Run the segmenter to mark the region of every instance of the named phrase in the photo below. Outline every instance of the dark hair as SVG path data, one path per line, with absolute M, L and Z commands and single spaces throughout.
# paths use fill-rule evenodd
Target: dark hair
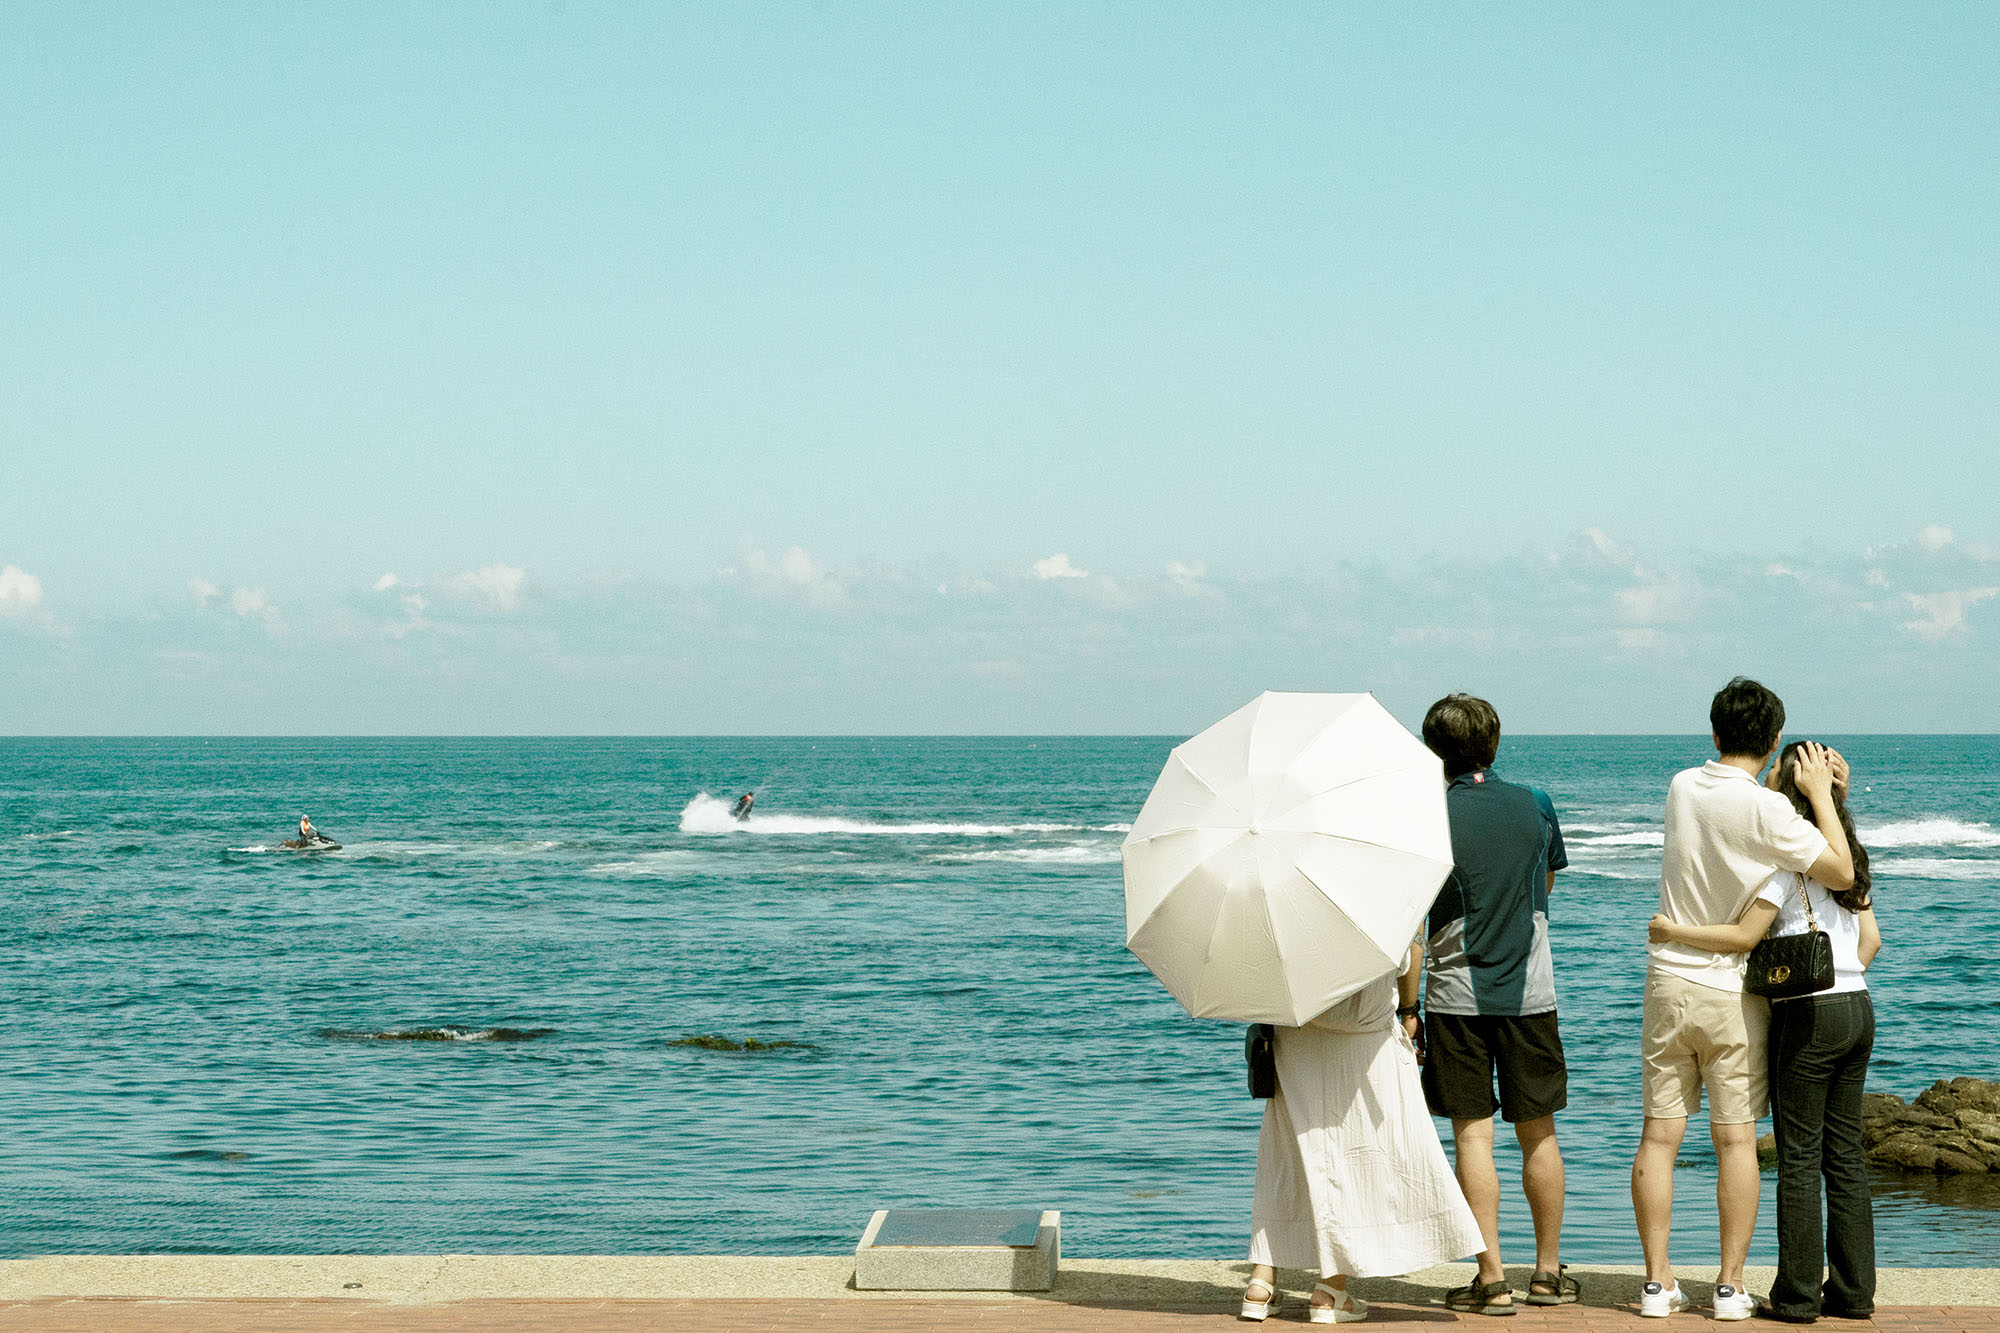
M 1768 755 L 1778 742 L 1785 722 L 1784 706 L 1776 694 L 1754 680 L 1737 676 L 1715 695 L 1711 705 L 1710 720 L 1720 754 L 1761 757 Z
M 1838 819 L 1848 841 L 1854 868 L 1853 887 L 1831 895 L 1840 906 L 1851 912 L 1858 912 L 1869 907 L 1872 882 L 1868 854 L 1859 840 L 1854 822 L 1847 808 L 1842 788 L 1835 786 L 1832 797 Z M 1805 742 L 1796 740 L 1786 745 L 1777 759 L 1773 787 L 1789 799 L 1796 809 L 1808 820 L 1815 819 L 1810 804 L 1798 788 L 1793 761 Z
M 1424 742 L 1442 760 L 1446 776 L 1452 778 L 1490 766 L 1494 761 L 1500 735 L 1500 721 L 1492 705 L 1484 700 L 1464 693 L 1454 693 L 1434 703 L 1423 720 L 1422 731 Z

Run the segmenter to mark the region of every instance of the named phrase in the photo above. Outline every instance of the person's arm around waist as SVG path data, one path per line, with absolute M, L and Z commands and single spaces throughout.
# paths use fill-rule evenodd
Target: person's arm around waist
M 1648 938 L 1651 943 L 1675 943 L 1719 953 L 1746 953 L 1767 934 L 1778 908 L 1773 904 L 1759 899 L 1753 901 L 1738 920 L 1732 924 L 1711 926 L 1682 925 L 1661 914 L 1655 914 L 1649 923 Z
M 1882 939 L 1874 911 L 1871 906 L 1857 913 L 1860 932 L 1857 953 L 1862 968 L 1866 970 L 1880 951 Z
M 1811 804 L 1816 826 L 1827 842 L 1827 848 L 1806 872 L 1830 892 L 1840 892 L 1852 887 L 1854 880 L 1852 853 L 1833 798 L 1834 770 L 1827 748 L 1815 742 L 1806 742 L 1795 757 L 1794 766 L 1798 788 Z

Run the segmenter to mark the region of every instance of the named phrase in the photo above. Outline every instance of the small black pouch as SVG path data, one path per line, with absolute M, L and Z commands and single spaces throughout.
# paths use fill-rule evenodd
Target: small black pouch
M 1268 1099 L 1274 1096 L 1278 1084 L 1273 1047 L 1274 1027 L 1270 1024 L 1252 1024 L 1246 1031 L 1245 1052 L 1250 1096 L 1257 1099 Z
M 1765 937 L 1751 949 L 1746 963 L 1745 990 L 1770 999 L 1788 999 L 1824 991 L 1834 984 L 1835 972 L 1829 935 L 1818 927 L 1805 886 L 1804 876 L 1798 876 L 1798 889 L 1807 914 L 1808 930 L 1801 934 Z

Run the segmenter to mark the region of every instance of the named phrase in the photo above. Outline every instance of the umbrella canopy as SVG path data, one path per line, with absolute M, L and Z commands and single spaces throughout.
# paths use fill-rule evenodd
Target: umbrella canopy
M 1271 692 L 1174 749 L 1123 846 L 1128 946 L 1194 1016 L 1299 1026 L 1370 982 L 1397 969 L 1453 863 L 1441 762 L 1370 695 Z

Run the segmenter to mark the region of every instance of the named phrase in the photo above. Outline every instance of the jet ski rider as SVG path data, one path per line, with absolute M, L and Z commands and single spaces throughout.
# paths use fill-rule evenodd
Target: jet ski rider
M 750 814 L 754 801 L 754 792 L 745 792 L 737 801 L 732 812 L 734 819 L 739 822 L 746 821 Z
M 299 826 L 299 840 L 302 845 L 309 844 L 321 837 L 313 827 L 308 816 L 301 814 Z

